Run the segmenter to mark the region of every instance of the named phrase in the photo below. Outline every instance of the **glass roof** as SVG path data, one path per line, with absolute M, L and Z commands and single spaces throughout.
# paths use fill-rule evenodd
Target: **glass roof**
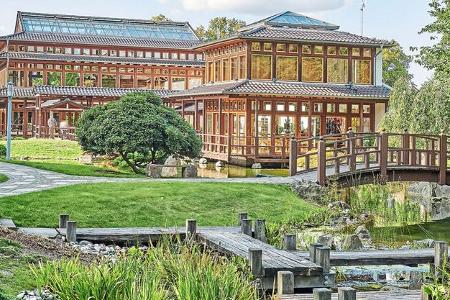
M 285 12 L 285 13 L 278 15 L 268 19 L 267 23 L 274 25 L 291 25 L 301 27 L 301 26 L 322 27 L 337 27 L 335 25 L 299 14 L 291 12 Z
M 134 38 L 144 38 L 178 40 L 199 40 L 187 24 L 159 24 L 131 23 L 105 20 L 105 21 L 81 19 L 76 19 L 48 17 L 23 16 L 22 24 L 25 31 L 32 32 L 57 33 L 75 34 L 79 35 L 123 37 Z

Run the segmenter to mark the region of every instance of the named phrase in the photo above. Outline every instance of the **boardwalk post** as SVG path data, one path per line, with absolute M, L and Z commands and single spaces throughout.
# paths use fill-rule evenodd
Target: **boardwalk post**
M 66 236 L 66 240 L 69 242 L 76 242 L 77 240 L 77 236 L 76 232 L 77 228 L 77 222 L 73 221 L 68 221 L 67 223 Z
M 197 227 L 197 223 L 195 219 L 190 219 L 186 220 L 186 235 L 187 237 L 191 237 L 195 235 L 196 233 Z
M 67 214 L 60 214 L 59 217 L 59 228 L 67 228 L 67 223 L 69 220 L 69 215 Z
M 383 129 L 381 133 L 380 134 L 380 147 L 379 152 L 380 150 L 380 163 L 379 161 L 380 169 L 380 173 L 382 181 L 383 182 L 385 182 L 387 178 L 387 174 L 388 154 L 388 136 L 384 129 Z
M 341 287 L 343 288 L 338 288 L 338 300 L 356 300 L 356 290 L 352 288 L 348 287 Z
M 260 278 L 264 276 L 264 270 L 262 262 L 262 251 L 263 250 L 259 249 L 250 248 L 249 251 L 249 262 L 251 269 L 252 273 L 255 277 Z
M 298 248 L 296 246 L 297 242 L 297 238 L 296 234 L 285 234 L 283 240 L 283 249 L 286 250 L 290 251 L 294 251 Z
M 447 150 L 448 152 L 447 145 L 447 135 L 445 135 L 443 131 L 440 136 L 440 141 L 439 162 L 439 178 L 438 183 L 441 185 L 446 185 L 446 176 L 448 163 L 447 160 Z
M 355 171 L 356 169 L 356 146 L 355 133 L 354 133 L 352 128 L 349 128 L 348 133 L 347 131 L 347 136 L 349 140 L 349 154 L 348 152 L 349 158 L 349 167 L 350 171 Z
M 324 288 L 313 289 L 313 300 L 331 300 L 331 294 L 332 296 L 331 290 Z
M 238 221 L 238 225 L 241 226 L 242 220 L 247 219 L 248 219 L 248 213 L 246 212 L 241 212 L 240 214 L 239 212 Z
M 294 275 L 292 272 L 288 271 L 278 271 L 277 274 L 277 294 L 279 295 L 283 295 L 294 294 L 294 290 L 295 284 L 294 279 Z
M 252 236 L 252 220 L 250 219 L 243 219 L 241 222 L 241 233 L 245 234 L 246 235 Z
M 404 132 L 402 139 L 401 148 L 403 149 L 402 162 L 403 165 L 409 165 L 409 160 L 410 160 L 409 156 L 410 142 L 410 136 L 408 132 L 408 129 L 405 129 Z
M 265 242 L 267 241 L 266 237 L 265 220 L 259 219 L 258 218 L 255 222 L 255 238 L 263 242 Z
M 290 140 L 289 157 L 289 176 L 295 176 L 297 173 L 297 168 L 298 148 L 298 142 L 296 139 L 292 139 Z
M 317 180 L 318 184 L 324 186 L 326 181 L 326 145 L 325 141 L 322 136 L 320 140 L 318 143 L 318 147 L 317 172 Z
M 316 250 L 321 247 L 323 247 L 323 245 L 318 243 L 313 243 L 315 244 L 311 244 L 309 249 L 310 259 L 311 262 L 316 263 Z
M 324 273 L 329 273 L 330 271 L 330 248 L 328 247 L 318 247 L 316 251 L 316 263 L 322 267 Z
M 437 279 L 441 280 L 445 279 L 443 278 L 445 273 L 444 268 L 448 267 L 447 266 L 448 254 L 448 243 L 443 241 L 435 241 L 435 256 L 434 261 L 435 275 Z

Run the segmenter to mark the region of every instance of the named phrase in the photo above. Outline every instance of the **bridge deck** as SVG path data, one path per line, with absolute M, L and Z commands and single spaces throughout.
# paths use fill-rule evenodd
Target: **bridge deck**
M 380 291 L 368 292 L 363 292 L 357 293 L 356 300 L 422 300 L 421 291 L 405 290 L 397 290 L 399 291 L 384 292 Z M 288 295 L 278 296 L 277 300 L 313 300 L 313 294 L 299 294 L 297 295 Z M 336 300 L 338 299 L 338 295 L 334 292 L 331 299 Z

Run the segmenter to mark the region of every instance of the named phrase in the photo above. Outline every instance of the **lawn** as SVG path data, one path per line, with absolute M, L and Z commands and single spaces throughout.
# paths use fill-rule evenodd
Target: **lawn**
M 2 198 L 0 202 L 0 217 L 11 217 L 19 226 L 34 227 L 55 227 L 60 213 L 69 213 L 72 219 L 77 221 L 80 227 L 144 227 L 167 226 L 184 226 L 185 220 L 191 218 L 197 219 L 199 226 L 213 226 L 236 225 L 238 212 L 248 211 L 251 218 L 262 218 L 271 221 L 303 220 L 313 213 L 320 211 L 320 208 L 301 200 L 285 186 L 249 184 L 197 183 L 187 183 L 171 182 L 161 183 L 154 182 L 150 183 L 110 183 L 68 186 L 40 192 Z
M 2 174 L 0 174 L 0 183 L 5 182 L 8 180 L 8 177 Z

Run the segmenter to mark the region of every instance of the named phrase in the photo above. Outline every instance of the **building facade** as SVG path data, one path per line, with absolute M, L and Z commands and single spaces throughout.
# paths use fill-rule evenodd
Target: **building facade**
M 218 41 L 202 43 L 188 24 L 171 22 L 157 23 L 147 21 L 24 13 L 18 12 L 15 34 L 0 39 L 0 86 L 11 79 L 17 87 L 14 102 L 14 127 L 19 135 L 40 137 L 48 135 L 47 121 L 51 114 L 71 128 L 80 112 L 90 106 L 107 103 L 132 90 L 152 90 L 160 94 L 166 103 L 178 110 L 203 138 L 205 157 L 243 164 L 287 162 L 290 137 L 302 138 L 344 133 L 350 128 L 359 132 L 375 131 L 385 112 L 390 90 L 382 81 L 382 49 L 391 45 L 387 42 L 340 31 L 338 26 L 291 12 L 278 14 L 247 26 L 234 35 Z M 6 113 L 3 103 L 0 120 L 3 133 Z

